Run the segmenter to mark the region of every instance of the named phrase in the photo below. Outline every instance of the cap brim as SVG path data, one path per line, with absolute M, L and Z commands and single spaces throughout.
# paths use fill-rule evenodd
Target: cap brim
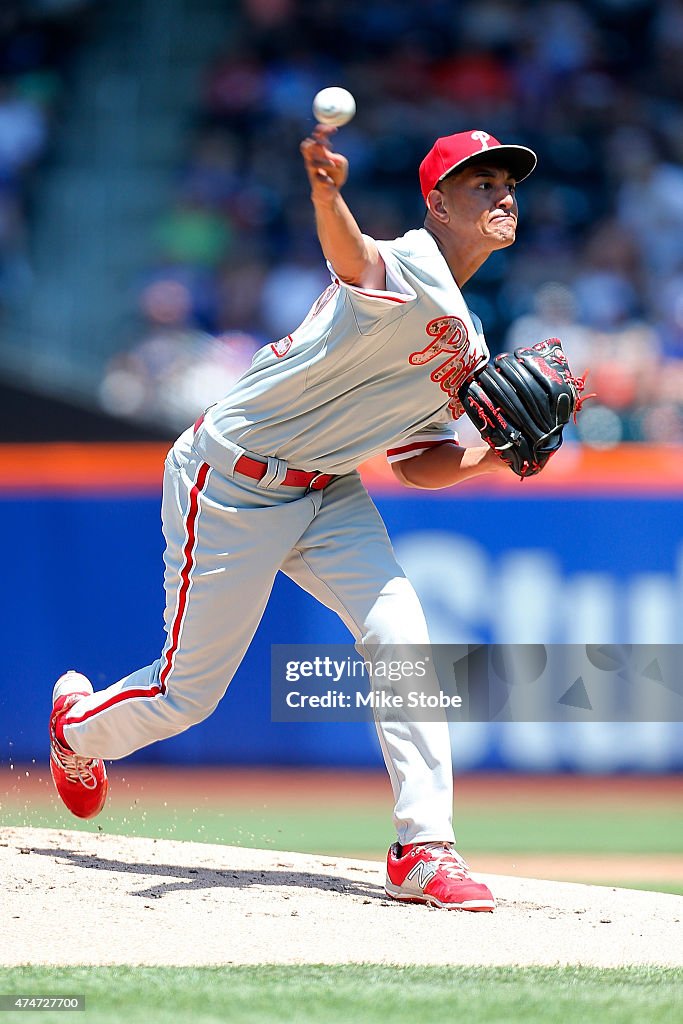
M 537 164 L 537 157 L 534 151 L 526 147 L 518 145 L 501 145 L 482 150 L 465 158 L 453 165 L 437 180 L 437 184 L 455 172 L 473 164 L 482 163 L 505 167 L 518 183 L 524 180 L 533 172 Z

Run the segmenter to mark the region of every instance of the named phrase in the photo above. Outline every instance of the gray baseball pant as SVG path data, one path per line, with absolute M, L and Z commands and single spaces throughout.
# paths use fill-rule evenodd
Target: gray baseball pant
M 65 720 L 64 736 L 75 752 L 86 757 L 121 758 L 146 745 L 181 732 L 209 716 L 221 700 L 254 635 L 279 569 L 339 616 L 353 635 L 360 655 L 376 660 L 387 659 L 394 644 L 428 644 L 427 626 L 416 593 L 396 561 L 382 519 L 356 473 L 339 477 L 323 490 L 308 492 L 225 474 L 216 445 L 188 430 L 178 439 L 165 460 L 162 519 L 165 540 L 166 641 L 160 659 L 74 704 Z M 431 840 L 452 841 L 452 769 L 448 722 L 376 721 L 380 744 L 393 788 L 395 826 L 401 844 Z

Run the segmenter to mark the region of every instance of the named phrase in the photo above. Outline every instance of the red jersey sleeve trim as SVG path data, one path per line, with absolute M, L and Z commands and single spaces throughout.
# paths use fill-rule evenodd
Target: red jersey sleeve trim
M 412 457 L 432 448 L 446 444 L 453 444 L 457 446 L 458 442 L 456 438 L 443 438 L 438 440 L 426 441 L 417 441 L 404 445 L 389 449 L 386 454 L 389 462 L 400 461 Z

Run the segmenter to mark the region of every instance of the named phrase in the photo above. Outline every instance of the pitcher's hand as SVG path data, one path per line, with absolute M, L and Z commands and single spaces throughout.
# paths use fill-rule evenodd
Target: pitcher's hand
M 333 127 L 318 125 L 307 139 L 302 141 L 300 148 L 311 187 L 313 201 L 330 202 L 338 195 L 348 176 L 348 162 L 347 158 L 331 149 L 329 143 L 331 135 L 337 130 Z

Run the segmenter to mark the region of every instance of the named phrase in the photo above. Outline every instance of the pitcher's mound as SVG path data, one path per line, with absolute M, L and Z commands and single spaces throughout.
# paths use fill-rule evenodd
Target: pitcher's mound
M 483 876 L 499 901 L 494 914 L 445 911 L 395 903 L 383 894 L 383 865 L 366 861 L 183 842 L 44 829 L 2 828 L 0 832 L 0 869 L 5 897 L 0 946 L 0 965 L 174 965 L 347 963 L 352 962 L 452 965 L 540 965 L 575 964 L 609 966 L 640 964 L 679 965 L 683 962 L 681 935 L 683 896 L 491 875 Z

